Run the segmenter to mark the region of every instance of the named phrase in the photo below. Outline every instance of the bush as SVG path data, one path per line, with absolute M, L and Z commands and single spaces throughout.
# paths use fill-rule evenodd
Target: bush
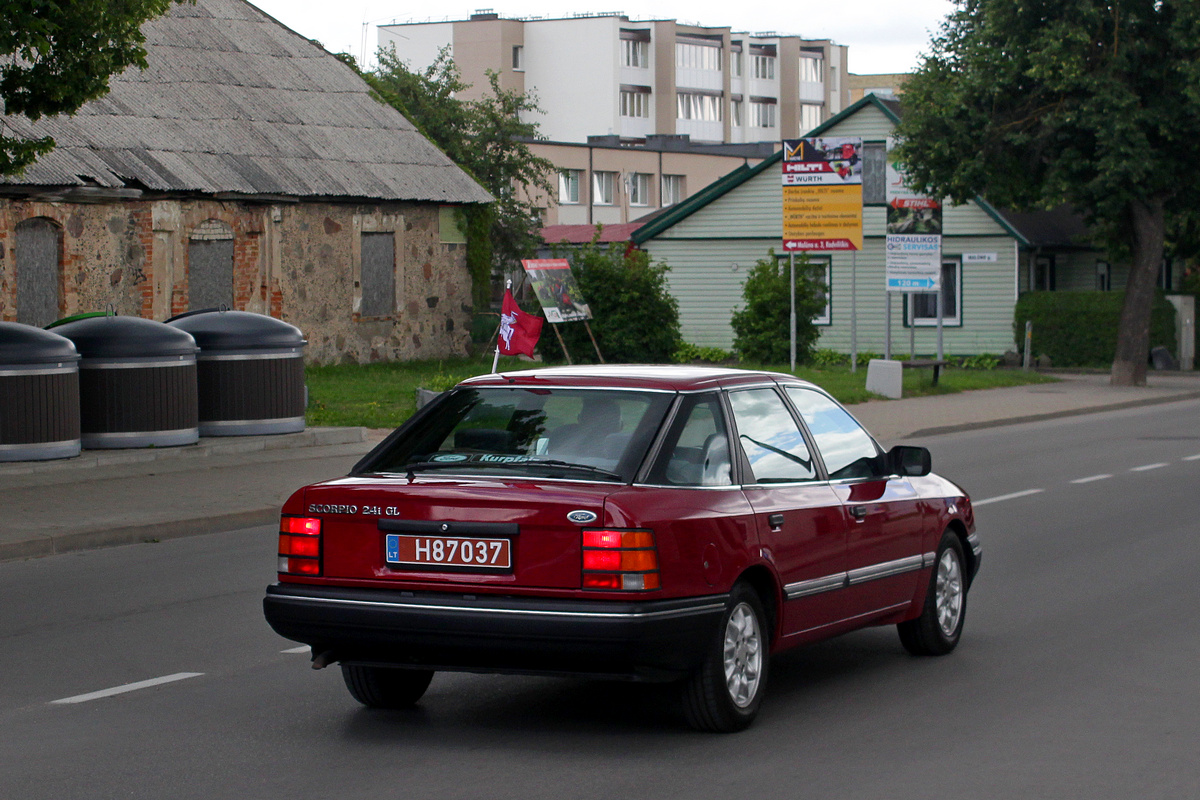
M 1117 292 L 1026 292 L 1017 301 L 1014 316 L 1014 339 L 1024 347 L 1025 324 L 1028 319 L 1033 321 L 1033 354 L 1048 356 L 1055 367 L 1103 367 L 1111 365 L 1115 355 L 1119 320 L 1124 294 Z M 1175 308 L 1160 294 L 1155 297 L 1151 318 L 1150 347 L 1163 346 L 1175 352 Z
M 612 363 L 669 363 L 680 344 L 678 309 L 676 298 L 669 294 L 666 281 L 667 264 L 651 264 L 647 253 L 615 243 L 602 248 L 594 241 L 568 254 L 576 280 L 593 316 L 589 324 L 605 361 Z M 575 363 L 596 362 L 595 350 L 583 322 L 563 323 L 557 327 Z M 563 360 L 565 355 L 548 323 L 543 329 L 538 348 L 547 360 Z
M 730 322 L 735 334 L 734 348 L 741 359 L 764 364 L 780 364 L 789 362 L 790 336 L 790 284 L 788 263 L 776 259 L 772 250 L 767 258 L 759 261 L 750 271 L 743 288 L 745 307 L 734 312 Z M 810 263 L 804 255 L 796 258 L 796 363 L 807 364 L 812 360 L 819 331 L 812 321 L 824 308 L 824 269 Z
M 819 368 L 828 368 L 840 366 L 844 366 L 849 364 L 849 355 L 830 349 L 815 349 L 809 362 L 811 366 Z
M 990 354 L 979 354 L 974 356 L 969 356 L 963 357 L 958 360 L 958 365 L 963 369 L 990 370 L 995 369 L 1001 362 L 1001 357 Z
M 683 341 L 672 355 L 673 363 L 681 364 L 696 363 L 706 363 L 719 364 L 736 360 L 733 353 L 717 347 L 707 347 L 694 345 Z

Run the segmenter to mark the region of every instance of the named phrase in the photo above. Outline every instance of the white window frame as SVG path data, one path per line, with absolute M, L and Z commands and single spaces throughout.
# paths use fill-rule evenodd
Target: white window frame
M 799 61 L 799 81 L 807 83 L 823 83 L 823 59 L 819 57 L 801 55 Z
M 814 325 L 823 326 L 832 325 L 832 259 L 827 257 L 823 258 L 815 258 L 810 256 L 811 263 L 823 266 L 824 270 L 824 289 L 825 305 L 823 311 L 812 320 Z
M 963 273 L 961 256 L 948 256 L 942 258 L 943 281 L 942 292 L 944 297 L 949 293 L 953 298 L 955 304 L 954 315 L 947 314 L 943 320 L 943 327 L 962 327 L 962 300 L 963 294 L 962 281 Z M 936 309 L 932 315 L 916 316 L 916 303 L 918 296 L 925 297 L 934 296 L 933 292 L 924 293 L 908 293 L 906 305 L 908 325 L 912 327 L 937 327 Z M 946 270 L 951 267 L 955 285 L 951 287 L 946 286 Z
M 593 175 L 592 188 L 592 206 L 612 206 L 616 204 L 616 193 L 618 173 L 610 171 L 594 171 Z
M 742 127 L 744 123 L 744 100 L 731 100 L 731 114 L 730 123 L 732 127 Z
M 800 108 L 799 133 L 806 134 L 820 125 L 823 106 L 817 104 L 801 103 Z
M 649 65 L 649 43 L 641 40 L 627 39 L 622 39 L 622 67 L 647 69 Z
M 686 179 L 684 175 L 665 174 L 661 176 L 661 184 L 660 193 L 661 201 L 660 206 L 665 207 L 677 204 L 685 199 L 686 183 Z
M 824 272 L 825 300 L 825 305 L 822 311 L 812 319 L 812 324 L 820 326 L 827 326 L 832 325 L 832 260 L 829 256 L 822 257 L 809 255 L 809 263 L 815 266 L 823 267 Z M 790 255 L 776 255 L 777 262 L 786 275 L 790 267 Z
M 743 77 L 743 53 L 739 50 L 730 50 L 730 74 L 731 78 L 739 79 Z
M 774 80 L 776 72 L 775 65 L 776 58 L 773 56 L 756 54 L 752 56 L 752 78 L 759 80 Z
M 648 173 L 632 173 L 627 184 L 627 194 L 628 202 L 631 207 L 643 207 L 651 205 L 651 181 L 652 175 Z
M 523 72 L 525 68 L 524 63 L 524 45 L 512 45 L 512 70 L 515 72 Z
M 681 119 L 714 122 L 722 122 L 722 100 L 721 96 L 692 92 L 682 92 L 677 92 L 677 118 Z
M 775 128 L 777 125 L 777 104 L 751 100 L 750 103 L 750 123 L 752 127 L 769 128 Z
M 631 118 L 650 118 L 650 92 L 640 92 L 621 90 L 620 95 L 620 116 Z
M 676 68 L 691 69 L 717 72 L 721 72 L 721 59 L 722 47 L 715 45 L 709 45 L 686 42 L 676 42 Z
M 583 171 L 579 169 L 565 169 L 559 172 L 559 190 L 558 205 L 576 205 L 581 203 L 580 186 L 582 179 Z

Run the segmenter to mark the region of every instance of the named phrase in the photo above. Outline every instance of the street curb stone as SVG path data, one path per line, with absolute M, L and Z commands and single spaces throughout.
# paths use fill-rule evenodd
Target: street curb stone
M 1021 423 L 1042 421 L 1104 412 L 1200 399 L 1200 391 L 1128 401 L 1112 404 L 1105 404 L 1038 414 L 1004 418 L 920 429 L 899 438 L 908 439 L 1015 425 Z

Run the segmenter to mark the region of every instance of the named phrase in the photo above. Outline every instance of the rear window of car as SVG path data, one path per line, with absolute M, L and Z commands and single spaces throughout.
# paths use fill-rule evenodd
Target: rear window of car
M 663 419 L 673 397 L 670 393 L 621 390 L 502 388 L 460 388 L 441 400 L 421 424 L 408 430 L 368 463 L 367 470 L 375 473 L 438 472 L 445 473 L 496 474 L 630 482 Z

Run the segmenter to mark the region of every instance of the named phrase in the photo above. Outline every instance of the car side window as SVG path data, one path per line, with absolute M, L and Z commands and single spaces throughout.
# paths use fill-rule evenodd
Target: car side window
M 733 483 L 729 446 L 720 404 L 716 396 L 709 394 L 685 398 L 658 462 L 651 474 L 651 482 L 679 486 L 727 486 Z
M 850 414 L 833 400 L 818 392 L 797 387 L 787 387 L 786 391 L 807 426 L 824 461 L 831 479 L 873 478 L 886 476 L 884 461 L 873 439 L 853 418 Z
M 753 389 L 731 392 L 729 396 L 740 444 L 747 457 L 756 483 L 788 482 L 814 480 L 818 475 L 800 429 L 780 396 L 773 389 Z

